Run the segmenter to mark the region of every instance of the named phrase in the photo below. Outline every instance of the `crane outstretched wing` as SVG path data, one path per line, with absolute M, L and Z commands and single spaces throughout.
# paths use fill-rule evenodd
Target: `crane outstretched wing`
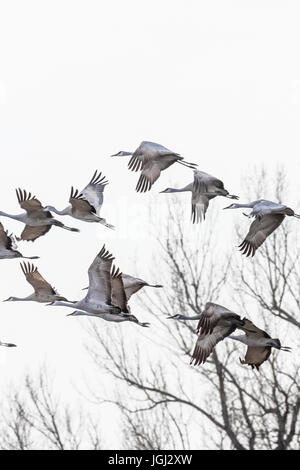
M 101 304 L 105 303 L 111 305 L 111 268 L 114 257 L 106 249 L 104 244 L 103 247 L 95 258 L 93 262 L 90 266 L 88 272 L 89 279 L 89 283 L 88 292 L 86 296 L 86 300 L 91 303 L 97 303 Z
M 82 194 L 76 189 L 75 191 L 73 187 L 71 187 L 71 191 L 69 201 L 72 206 L 72 210 L 77 211 L 89 213 L 95 213 L 96 211 L 94 207 L 86 200 L 84 199 Z
M 197 339 L 190 363 L 195 365 L 199 365 L 206 362 L 207 359 L 212 352 L 217 343 L 221 341 L 228 336 L 235 330 L 235 326 L 231 325 L 225 326 L 220 326 L 218 325 L 214 327 L 213 331 L 207 334 L 200 334 Z
M 21 234 L 20 238 L 17 238 L 17 240 L 30 241 L 34 241 L 41 236 L 45 235 L 51 228 L 53 226 L 51 225 L 34 226 L 26 225 L 22 233 Z
M 41 221 L 41 225 L 37 226 L 26 225 L 23 231 L 19 240 L 33 241 L 35 240 L 49 231 L 52 225 L 42 225 L 43 220 L 52 219 L 52 215 L 49 211 L 45 211 L 40 201 L 36 197 L 31 195 L 31 192 L 27 193 L 26 190 L 21 190 L 20 188 L 16 190 L 17 197 L 21 208 L 25 210 L 30 217 L 35 218 Z
M 269 346 L 260 346 L 258 347 L 248 346 L 244 360 L 240 358 L 240 360 L 241 364 L 245 364 L 251 366 L 252 369 L 255 368 L 259 371 L 259 368 L 262 364 L 264 362 L 268 359 L 271 353 L 271 349 L 273 349 Z
M 122 274 L 123 282 L 127 299 L 128 302 L 130 298 L 133 294 L 134 294 L 138 292 L 140 289 L 148 284 L 144 281 L 142 279 L 136 278 L 127 274 Z
M 132 295 L 136 293 L 141 289 L 146 286 L 157 288 L 161 288 L 164 286 L 160 285 L 156 285 L 150 284 L 142 279 L 126 274 L 122 274 L 122 277 L 126 295 L 127 301 L 128 302 Z
M 203 334 L 210 334 L 214 329 L 222 317 L 234 317 L 242 322 L 240 316 L 229 310 L 221 305 L 210 302 L 207 302 L 199 320 L 197 327 L 197 332 Z
M 265 215 L 261 218 L 256 218 L 252 223 L 250 227 L 249 231 L 244 240 L 239 246 L 240 251 L 248 257 L 250 256 L 254 256 L 257 249 L 263 244 L 267 237 L 273 233 L 281 224 L 286 215 L 273 213 Z
M 142 169 L 147 163 L 156 159 L 169 155 L 174 155 L 178 159 L 184 159 L 180 155 L 174 152 L 159 144 L 152 142 L 147 141 L 143 141 L 135 151 L 132 156 L 128 164 L 128 168 L 133 171 L 138 171 Z
M 199 193 L 192 192 L 192 214 L 191 212 L 192 223 L 198 223 L 205 219 L 205 217 L 209 204 L 209 200 L 207 196 L 203 194 Z
M 36 197 L 31 195 L 31 192 L 27 193 L 26 190 L 21 190 L 19 187 L 16 191 L 17 197 L 20 207 L 26 211 L 30 216 L 39 215 L 37 216 L 41 219 L 53 218 L 50 212 L 49 211 L 45 211 L 44 208 L 41 203 Z
M 55 289 L 42 277 L 37 268 L 33 264 L 22 262 L 24 263 L 20 263 L 21 268 L 25 276 L 28 283 L 33 287 L 36 294 L 42 292 L 45 294 L 56 295 L 57 293 Z
M 146 163 L 143 167 L 143 169 L 137 184 L 136 189 L 137 192 L 144 192 L 149 191 L 154 183 L 159 177 L 161 173 L 161 169 L 158 163 L 156 163 L 151 161 Z
M 207 173 L 198 170 L 194 170 L 194 175 L 193 192 L 196 194 L 201 194 L 209 192 L 210 185 L 220 189 L 224 189 L 224 185 L 222 181 L 211 175 Z
M 259 338 L 271 338 L 265 331 L 256 326 L 253 322 L 246 318 L 243 318 L 244 325 L 239 328 L 245 332 L 246 336 Z
M 240 361 L 242 364 L 246 364 L 258 370 L 260 365 L 268 359 L 271 353 L 271 346 L 248 346 L 245 357 L 243 360 L 240 357 Z M 248 319 L 244 317 L 244 325 L 239 328 L 244 331 L 245 335 L 249 338 L 257 339 L 258 338 L 271 338 L 270 335 L 263 330 L 259 328 L 252 322 Z
M 103 194 L 105 186 L 108 184 L 108 181 L 104 175 L 96 170 L 87 186 L 80 192 L 81 197 L 88 202 L 94 210 L 92 211 L 99 215 L 100 210 L 103 203 Z
M 1 222 L 0 223 L 0 246 L 8 250 L 16 249 L 16 244 L 15 246 L 14 240 L 12 235 L 8 235 L 8 233 L 4 228 Z
M 128 164 L 128 168 L 133 171 L 143 170 L 141 174 L 136 187 L 136 192 L 145 192 L 150 190 L 155 181 L 159 178 L 161 171 L 167 168 L 175 162 L 178 161 L 183 161 L 183 157 L 161 145 L 156 143 L 143 141 L 133 154 Z
M 112 267 L 111 276 L 111 301 L 112 305 L 114 305 L 120 308 L 122 312 L 129 313 L 129 312 L 127 304 L 127 299 L 125 291 L 123 282 L 122 273 L 119 269 L 114 266 Z

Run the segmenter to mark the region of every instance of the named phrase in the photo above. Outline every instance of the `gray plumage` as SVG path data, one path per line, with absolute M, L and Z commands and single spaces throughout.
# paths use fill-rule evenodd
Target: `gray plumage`
M 88 291 L 84 299 L 76 302 L 55 301 L 50 305 L 57 306 L 64 306 L 78 309 L 69 315 L 78 316 L 83 315 L 101 318 L 107 321 L 118 322 L 131 321 L 145 327 L 149 325 L 148 323 L 141 323 L 135 316 L 130 314 L 128 306 L 122 278 L 122 274 L 117 268 L 112 265 L 114 258 L 106 249 L 104 244 L 102 248 L 90 266 L 88 271 L 89 279 L 89 284 Z
M 86 222 L 93 222 L 100 223 L 105 226 L 112 229 L 115 228 L 110 224 L 108 224 L 104 218 L 100 217 L 100 211 L 103 204 L 103 194 L 105 186 L 108 184 L 106 177 L 96 170 L 88 184 L 80 191 L 75 190 L 72 186 L 69 201 L 70 205 L 61 211 L 52 206 L 46 206 L 45 210 L 48 210 L 62 216 L 67 215 Z
M 215 346 L 221 341 L 227 337 L 237 329 L 243 326 L 244 322 L 239 315 L 221 305 L 210 302 L 206 303 L 204 311 L 200 314 L 197 330 L 198 336 L 191 360 L 191 364 L 198 365 L 205 363 L 207 359 L 212 352 Z
M 123 273 L 121 273 L 127 301 L 128 302 L 132 295 L 136 293 L 144 287 L 162 288 L 164 286 L 157 284 L 158 285 L 150 284 L 142 279 Z M 82 289 L 85 290 L 89 288 L 87 287 Z
M 198 365 L 205 363 L 207 359 L 213 351 L 216 345 L 236 330 L 236 328 L 240 328 L 243 326 L 244 322 L 239 315 L 221 305 L 207 301 L 203 312 L 193 316 L 187 316 L 179 314 L 168 317 L 178 320 L 198 320 L 197 332 L 198 336 L 191 359 L 191 364 Z
M 34 292 L 28 296 L 23 298 L 14 297 L 10 297 L 5 301 L 33 301 L 43 303 L 51 302 L 57 300 L 68 301 L 65 297 L 60 296 L 57 292 L 41 275 L 36 267 L 33 264 L 24 262 L 19 264 L 25 277 L 27 281 L 33 288 Z
M 181 189 L 171 188 L 165 189 L 162 193 L 191 192 L 192 196 L 191 202 L 192 208 L 191 215 L 192 223 L 198 223 L 205 219 L 210 200 L 218 196 L 222 196 L 233 199 L 238 199 L 238 197 L 234 195 L 230 195 L 228 191 L 225 189 L 222 181 L 207 173 L 198 170 L 194 170 L 194 181 L 188 185 Z
M 147 141 L 143 141 L 133 153 L 121 151 L 112 156 L 123 156 L 132 155 L 128 165 L 128 168 L 132 171 L 142 171 L 136 187 L 136 192 L 145 192 L 150 190 L 152 186 L 159 177 L 162 171 L 166 169 L 175 163 L 178 163 L 189 168 L 193 169 L 198 165 L 184 161 L 183 157 L 167 148 L 157 143 Z
M 158 284 L 156 285 L 150 284 L 147 282 L 139 278 L 123 273 L 122 276 L 125 291 L 127 300 L 128 302 L 131 297 L 134 294 L 144 287 L 162 288 L 163 286 Z
M 13 215 L 0 211 L 0 216 L 8 217 L 26 224 L 19 240 L 33 241 L 47 233 L 51 228 L 54 225 L 67 230 L 79 232 L 79 230 L 75 228 L 71 228 L 66 226 L 59 221 L 53 218 L 50 212 L 45 209 L 37 198 L 24 190 L 18 189 L 16 191 L 18 201 L 21 207 L 25 212 L 17 215 Z
M 239 246 L 240 251 L 248 257 L 250 256 L 254 256 L 256 251 L 265 241 L 282 223 L 286 216 L 292 216 L 300 219 L 300 216 L 294 212 L 291 208 L 279 203 L 275 203 L 271 201 L 261 199 L 261 200 L 254 201 L 247 204 L 233 204 L 223 209 L 252 208 L 252 211 L 246 216 L 255 218 L 251 225 L 247 235 L 243 241 Z
M 239 361 L 243 364 L 249 365 L 252 369 L 256 368 L 258 370 L 261 365 L 268 359 L 271 353 L 272 348 L 274 348 L 285 351 L 289 352 L 291 348 L 289 347 L 282 346 L 280 340 L 277 338 L 273 339 L 269 334 L 259 328 L 248 319 L 244 318 L 243 320 L 244 324 L 241 328 L 245 334 L 237 336 L 230 336 L 231 339 L 241 342 L 247 345 L 247 349 L 245 357 L 242 361 L 241 357 Z

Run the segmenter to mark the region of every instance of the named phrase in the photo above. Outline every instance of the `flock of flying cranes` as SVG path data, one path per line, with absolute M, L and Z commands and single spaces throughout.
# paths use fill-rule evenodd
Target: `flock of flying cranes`
M 33 293 L 25 298 L 9 297 L 6 301 L 35 301 L 54 306 L 62 306 L 77 309 L 68 315 L 74 316 L 85 315 L 113 322 L 133 322 L 146 328 L 150 324 L 141 322 L 132 314 L 128 303 L 132 295 L 145 286 L 161 288 L 161 285 L 151 285 L 141 279 L 122 273 L 114 263 L 114 256 L 103 246 L 88 269 L 89 283 L 87 295 L 81 301 L 71 301 L 61 296 L 57 292 L 41 275 L 36 267 L 28 261 L 20 264 L 26 279 L 34 289 Z M 16 241 L 34 241 L 48 232 L 53 225 L 74 232 L 80 232 L 77 228 L 68 227 L 52 216 L 51 212 L 61 216 L 67 215 L 82 221 L 101 224 L 110 229 L 115 228 L 100 216 L 104 189 L 108 182 L 104 176 L 96 171 L 87 186 L 81 191 L 71 188 L 68 206 L 61 211 L 50 205 L 44 207 L 38 199 L 29 192 L 20 189 L 16 190 L 18 202 L 24 213 L 13 215 L 0 211 L 0 216 L 7 217 L 24 223 L 25 227 L 19 238 L 9 235 L 0 222 L 0 259 L 18 258 L 37 259 L 39 256 L 25 257 L 17 249 Z M 272 348 L 288 351 L 292 348 L 282 346 L 278 338 L 274 339 L 247 319 L 220 305 L 208 301 L 203 312 L 191 317 L 178 314 L 168 317 L 177 320 L 198 320 L 197 339 L 190 363 L 197 365 L 204 363 L 213 351 L 217 343 L 228 337 L 248 345 L 245 357 L 241 362 L 257 369 L 270 356 Z M 111 157 L 131 156 L 128 166 L 131 171 L 141 171 L 136 188 L 136 192 L 148 192 L 163 171 L 176 162 L 194 171 L 194 181 L 182 189 L 168 188 L 160 193 L 191 192 L 192 222 L 198 223 L 204 220 L 211 200 L 218 196 L 238 200 L 238 196 L 232 195 L 225 189 L 222 181 L 211 175 L 196 169 L 197 164 L 186 162 L 183 157 L 159 144 L 144 141 L 134 152 L 119 152 Z M 266 200 L 258 200 L 245 204 L 234 203 L 223 209 L 251 208 L 252 212 L 246 216 L 254 219 L 246 236 L 238 248 L 247 256 L 254 256 L 256 251 L 273 231 L 280 226 L 286 216 L 300 217 L 290 208 L 284 205 Z M 243 334 L 238 336 L 231 335 L 237 329 L 243 330 Z M 14 347 L 14 344 L 0 342 L 0 346 Z

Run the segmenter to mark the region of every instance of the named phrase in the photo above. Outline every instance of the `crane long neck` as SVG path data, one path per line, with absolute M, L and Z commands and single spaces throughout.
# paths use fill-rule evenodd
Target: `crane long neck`
M 193 316 L 187 316 L 183 315 L 182 314 L 181 319 L 186 320 L 199 320 L 202 314 L 198 314 Z
M 120 157 L 129 156 L 133 155 L 134 152 L 124 151 L 120 151 L 119 153 L 112 155 L 112 157 L 116 157 L 114 156 Z
M 20 217 L 22 216 L 18 215 L 14 215 L 10 214 L 0 211 L 0 216 L 2 216 L 17 220 L 20 220 Z
M 65 209 L 61 210 L 61 211 L 52 206 L 49 206 L 49 209 L 50 211 L 55 213 L 59 215 L 69 215 L 70 213 L 70 207 L 66 207 Z
M 10 300 L 13 301 L 30 301 L 35 300 L 35 294 L 32 294 L 28 296 L 23 298 L 15 297 L 11 297 Z
M 189 184 L 188 186 L 181 188 L 170 188 L 170 192 L 185 192 L 190 191 L 192 190 Z
M 245 204 L 239 203 L 235 204 L 235 208 L 253 208 L 255 204 L 256 203 L 253 202 Z
M 72 308 L 77 307 L 75 306 L 79 303 L 78 302 L 70 303 L 72 302 L 59 301 L 55 301 L 54 305 L 57 306 L 64 306 Z

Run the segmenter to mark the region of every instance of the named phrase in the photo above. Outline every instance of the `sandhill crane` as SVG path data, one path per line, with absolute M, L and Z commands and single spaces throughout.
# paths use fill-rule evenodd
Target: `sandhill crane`
M 197 315 L 191 316 L 187 316 L 179 314 L 168 317 L 178 320 L 199 320 L 197 330 L 198 336 L 191 360 L 191 364 L 198 365 L 206 362 L 207 359 L 212 352 L 217 343 L 221 341 L 233 333 L 238 328 L 243 327 L 244 322 L 239 315 L 221 305 L 210 302 L 206 303 L 204 311 Z
M 25 191 L 17 188 L 16 192 L 19 204 L 26 212 L 18 215 L 13 215 L 0 211 L 0 216 L 8 217 L 26 224 L 25 228 L 22 233 L 20 240 L 34 241 L 35 240 L 49 231 L 53 224 L 67 230 L 79 232 L 78 228 L 71 228 L 66 226 L 59 221 L 53 218 L 50 212 L 45 210 L 38 199 Z
M 105 219 L 100 217 L 100 212 L 103 202 L 103 195 L 104 189 L 108 182 L 100 171 L 98 175 L 97 169 L 86 187 L 80 192 L 72 187 L 69 200 L 70 205 L 61 211 L 50 205 L 45 207 L 45 210 L 50 211 L 62 216 L 67 215 L 80 220 L 88 222 L 95 222 L 100 223 L 109 228 L 113 229 L 114 227 L 107 223 Z
M 8 235 L 8 232 L 4 230 L 4 226 L 0 223 L 0 259 L 9 259 L 18 258 L 33 259 L 37 259 L 40 257 L 36 256 L 28 257 L 24 256 L 17 250 L 17 246 L 14 239 L 13 235 Z
M 141 323 L 135 316 L 128 313 L 127 301 L 122 278 L 122 274 L 117 268 L 112 268 L 112 263 L 114 258 L 105 248 L 105 244 L 100 251 L 89 268 L 88 272 L 89 278 L 89 285 L 88 292 L 85 298 L 77 302 L 72 303 L 61 301 L 55 301 L 50 305 L 57 306 L 64 306 L 78 309 L 69 315 L 78 316 L 83 315 L 87 316 L 98 317 L 108 321 L 119 322 L 132 321 L 144 327 L 149 326 L 149 323 Z
M 56 300 L 68 301 L 65 297 L 60 296 L 56 291 L 41 275 L 36 267 L 32 264 L 23 262 L 25 263 L 19 263 L 28 283 L 34 288 L 34 293 L 24 298 L 13 297 L 9 297 L 6 301 L 34 301 L 42 303 L 49 302 Z
M 208 208 L 210 200 L 218 196 L 223 196 L 232 199 L 238 199 L 238 196 L 232 195 L 225 189 L 222 181 L 202 171 L 194 170 L 194 182 L 180 189 L 172 188 L 167 188 L 160 193 L 192 192 L 192 197 L 191 201 L 192 205 L 192 210 L 191 217 L 193 223 L 198 223 L 205 219 L 206 212 Z
M 241 252 L 248 257 L 250 256 L 254 256 L 257 249 L 263 244 L 267 237 L 273 233 L 281 224 L 286 216 L 292 216 L 300 219 L 300 215 L 296 214 L 293 210 L 285 205 L 262 199 L 260 200 L 254 201 L 247 204 L 233 204 L 223 209 L 252 208 L 251 214 L 243 214 L 249 217 L 253 217 L 255 218 L 250 227 L 249 231 L 244 240 L 239 246 Z
M 12 343 L 8 343 L 2 342 L 0 340 L 0 346 L 9 347 L 16 347 L 16 345 Z
M 144 192 L 149 191 L 154 183 L 159 177 L 161 172 L 176 162 L 184 166 L 193 169 L 198 165 L 184 161 L 183 157 L 161 145 L 153 142 L 143 141 L 134 152 L 129 152 L 121 151 L 111 156 L 127 156 L 132 155 L 128 165 L 129 169 L 136 172 L 137 171 L 142 170 L 141 174 L 136 187 L 136 192 Z
M 158 285 L 150 284 L 143 280 L 127 274 L 123 273 L 122 274 L 122 278 L 125 291 L 126 295 L 127 301 L 128 302 L 132 295 L 136 293 L 141 289 L 144 287 L 162 288 L 163 286 L 162 285 Z M 87 287 L 82 289 L 85 290 L 89 288 Z
M 269 357 L 271 353 L 272 347 L 280 350 L 290 352 L 291 348 L 289 347 L 282 346 L 279 339 L 273 339 L 264 331 L 259 328 L 255 325 L 248 319 L 244 318 L 244 324 L 241 328 L 246 333 L 243 335 L 235 336 L 230 334 L 229 338 L 236 340 L 245 344 L 248 346 L 246 354 L 244 360 L 240 359 L 240 363 L 249 365 L 252 369 L 255 368 L 258 370 L 262 363 L 266 361 Z

